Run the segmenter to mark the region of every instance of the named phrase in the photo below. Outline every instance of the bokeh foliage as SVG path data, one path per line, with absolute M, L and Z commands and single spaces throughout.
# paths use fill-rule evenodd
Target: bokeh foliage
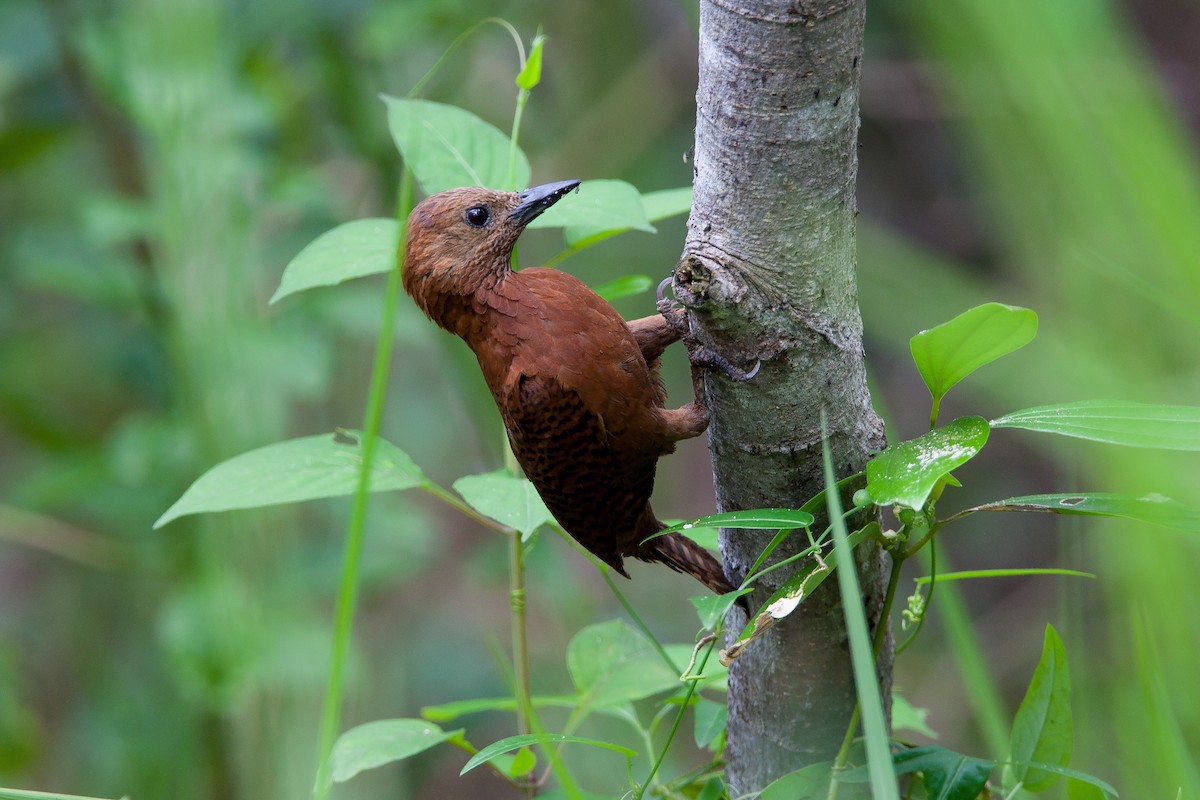
M 644 192 L 687 184 L 695 76 L 694 8 L 688 3 L 613 0 L 600 6 L 548 2 L 205 2 L 201 0 L 10 0 L 0 6 L 0 561 L 5 595 L 0 626 L 0 785 L 138 797 L 302 797 L 309 791 L 345 502 L 187 518 L 158 533 L 150 525 L 206 466 L 263 444 L 360 423 L 380 286 L 377 277 L 268 304 L 284 264 L 318 234 L 350 219 L 391 215 L 398 167 L 378 93 L 404 95 L 460 32 L 492 13 L 549 35 L 543 79 L 521 129 L 535 179 L 624 178 Z M 1200 82 L 1196 63 L 1160 57 L 1152 33 L 1166 3 L 924 2 L 873 5 L 864 73 L 860 270 L 869 363 L 897 439 L 921 433 L 929 396 L 911 377 L 906 350 L 911 334 L 989 299 L 1034 308 L 1043 322 L 1035 344 L 981 373 L 945 418 L 1093 397 L 1194 405 L 1200 395 L 1200 193 L 1194 136 L 1164 75 Z M 1051 621 L 1072 654 L 1077 764 L 1135 796 L 1199 795 L 1200 701 L 1195 676 L 1197 542 L 1129 521 L 1073 523 L 993 514 L 943 544 L 955 566 L 1071 566 L 1097 573 L 1099 581 L 1009 580 L 968 587 L 969 616 L 1010 719 Z M 413 715 L 423 705 L 505 693 L 503 673 L 492 653 L 507 637 L 503 540 L 437 517 L 418 497 L 375 496 L 348 722 Z M 395 372 L 384 430 L 441 483 L 500 464 L 498 422 L 469 355 L 405 305 L 397 330 Z M 971 477 L 979 500 L 1080 486 L 1142 495 L 1154 490 L 1198 506 L 1194 456 L 1058 443 L 1043 453 L 1019 432 L 994 432 L 1010 443 L 1005 471 Z M 533 550 L 530 579 L 538 692 L 570 688 L 563 652 L 575 631 L 620 613 L 591 568 L 554 540 Z M 935 637 L 900 660 L 897 683 L 947 741 L 994 758 L 979 676 L 962 681 Z M 474 37 L 449 60 L 423 96 L 465 107 L 504 128 L 512 109 L 513 46 L 499 31 Z M 362 775 L 337 796 L 471 797 L 495 788 L 481 769 L 458 779 L 463 758 L 448 753 Z M 563 265 L 595 285 L 631 272 L 665 275 L 682 248 L 681 221 L 602 243 Z M 678 518 L 712 510 L 706 454 L 697 442 L 665 464 L 656 507 Z M 677 641 L 694 629 L 687 579 L 636 566 L 629 594 Z M 558 239 L 522 238 L 524 263 L 554 255 Z M 674 397 L 687 395 L 680 357 L 667 367 Z M 650 313 L 643 294 L 618 302 L 628 316 Z M 598 758 L 587 783 L 601 786 L 612 762 Z M 512 732 L 498 715 L 495 739 Z

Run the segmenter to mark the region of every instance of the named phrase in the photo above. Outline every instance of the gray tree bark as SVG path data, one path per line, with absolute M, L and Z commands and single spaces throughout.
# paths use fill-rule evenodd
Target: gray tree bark
M 867 393 L 855 274 L 855 241 L 858 99 L 865 0 L 701 0 L 694 195 L 684 254 L 675 272 L 675 293 L 692 311 L 693 328 L 701 341 L 727 357 L 747 363 L 763 358 L 762 372 L 748 383 L 733 383 L 717 372 L 704 378 L 711 415 L 709 438 L 719 510 L 798 506 L 822 489 L 820 414 L 826 412 L 833 459 L 839 479 L 863 469 L 870 452 L 884 446 L 883 431 Z M 758 790 L 785 773 L 834 756 L 846 731 L 856 697 L 836 580 L 830 580 L 731 665 L 727 756 L 730 796 Z M 772 536 L 769 532 L 726 531 L 721 549 L 731 578 L 742 578 Z M 878 623 L 887 573 L 885 554 L 868 547 L 859 556 L 859 572 L 870 623 Z M 766 576 L 751 599 L 759 605 L 791 574 L 786 568 Z M 885 699 L 890 689 L 891 648 L 881 658 L 880 677 Z M 774 557 L 778 559 L 799 551 L 803 537 L 793 536 Z

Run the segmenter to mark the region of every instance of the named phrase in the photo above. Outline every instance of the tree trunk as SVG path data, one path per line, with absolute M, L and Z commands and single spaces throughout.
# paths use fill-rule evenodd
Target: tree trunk
M 865 1 L 701 0 L 694 195 L 685 252 L 675 272 L 677 296 L 693 311 L 693 325 L 700 340 L 737 363 L 765 362 L 759 375 L 747 383 L 733 383 L 718 372 L 704 378 L 711 415 L 709 436 L 719 510 L 798 506 L 822 489 L 820 414 L 826 412 L 834 466 L 840 478 L 862 470 L 870 452 L 884 446 L 883 430 L 867 394 L 855 275 L 855 183 L 857 164 L 858 95 Z M 731 665 L 728 746 L 730 796 L 758 790 L 786 772 L 832 757 L 843 740 L 856 696 L 836 580 L 831 580 Z M 731 578 L 741 579 L 772 536 L 769 532 L 727 531 L 721 546 Z M 886 582 L 886 558 L 877 548 L 863 547 L 858 566 L 870 623 L 877 624 Z M 764 577 L 751 600 L 759 605 L 791 574 L 786 568 Z M 881 657 L 879 672 L 885 699 L 890 695 L 891 647 Z M 774 559 L 798 552 L 804 536 L 791 536 Z

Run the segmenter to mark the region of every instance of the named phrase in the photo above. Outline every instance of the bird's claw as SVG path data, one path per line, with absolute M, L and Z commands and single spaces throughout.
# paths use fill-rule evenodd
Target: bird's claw
M 760 370 L 762 365 L 762 360 L 758 359 L 752 369 L 746 370 L 736 366 L 719 354 L 703 345 L 696 344 L 689 347 L 689 360 L 693 365 L 719 369 L 732 380 L 738 382 L 747 382 L 754 378 Z
M 673 276 L 669 276 L 660 282 L 656 290 L 656 308 L 680 334 L 688 348 L 690 364 L 697 366 L 719 369 L 733 381 L 746 382 L 754 378 L 761 369 L 763 359 L 757 359 L 755 365 L 749 370 L 742 369 L 711 349 L 700 344 L 695 340 L 687 326 L 686 312 L 677 314 L 672 312 L 683 311 L 677 299 L 666 296 L 666 289 L 673 281 Z
M 656 290 L 656 307 L 660 314 L 666 319 L 667 323 L 679 333 L 680 337 L 686 340 L 690 335 L 686 318 L 686 312 L 677 299 L 666 296 L 666 287 L 673 282 L 673 276 L 669 276 L 660 282 Z

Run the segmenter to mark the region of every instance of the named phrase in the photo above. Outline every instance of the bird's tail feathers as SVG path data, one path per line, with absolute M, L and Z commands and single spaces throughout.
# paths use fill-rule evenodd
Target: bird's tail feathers
M 704 548 L 677 532 L 673 532 L 655 537 L 644 543 L 642 551 L 635 555 L 643 560 L 660 562 L 677 571 L 693 576 L 717 594 L 725 594 L 736 589 L 726 577 L 721 563 Z

